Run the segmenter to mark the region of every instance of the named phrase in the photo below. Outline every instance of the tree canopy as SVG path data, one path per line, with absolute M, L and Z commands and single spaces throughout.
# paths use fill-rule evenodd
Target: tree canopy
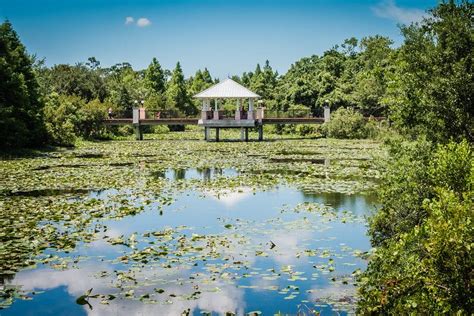
M 25 48 L 20 41 L 10 22 L 7 21 L 0 25 L 0 141 L 0 147 L 4 148 L 13 147 L 38 146 L 44 143 L 45 137 L 43 118 L 43 108 L 44 104 L 39 91 L 39 86 L 33 68 L 33 60 L 27 53 Z

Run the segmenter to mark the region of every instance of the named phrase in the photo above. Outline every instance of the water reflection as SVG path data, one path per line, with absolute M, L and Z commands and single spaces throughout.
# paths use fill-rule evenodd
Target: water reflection
M 157 178 L 161 178 L 175 181 L 182 180 L 198 180 L 209 181 L 216 178 L 221 177 L 234 177 L 238 175 L 238 173 L 235 169 L 227 168 L 223 169 L 223 168 L 178 168 L 174 169 L 170 169 L 153 171 L 151 175 Z
M 358 215 L 368 214 L 372 210 L 376 207 L 376 203 L 377 199 L 375 194 L 371 193 L 363 194 L 347 194 L 335 192 L 311 193 L 301 191 L 304 200 L 329 205 L 338 210 L 348 210 Z
M 193 285 L 159 284 L 160 289 L 164 290 L 163 294 L 155 294 L 156 298 L 162 296 L 166 299 L 156 304 L 147 304 L 139 300 L 122 300 L 118 299 L 110 301 L 109 304 L 102 304 L 96 299 L 89 299 L 92 309 L 85 305 L 80 309 L 67 315 L 158 315 L 179 315 L 187 309 L 209 311 L 222 314 L 232 311 L 242 316 L 245 306 L 243 290 L 224 283 L 217 282 L 218 291 L 207 292 L 203 289 L 202 295 L 197 299 L 189 300 L 181 300 L 172 298 L 195 292 L 197 288 Z M 15 279 L 14 284 L 22 285 L 23 289 L 28 291 L 41 290 L 49 290 L 64 287 L 70 297 L 76 298 L 84 294 L 85 289 L 93 288 L 93 293 L 99 293 L 103 294 L 114 293 L 109 286 L 111 280 L 97 277 L 97 271 L 104 271 L 113 275 L 113 267 L 105 264 L 95 265 L 85 265 L 79 269 L 60 271 L 41 269 L 20 273 Z M 156 279 L 160 272 L 148 268 L 140 277 L 144 279 Z M 171 274 L 167 272 L 160 276 L 169 279 L 181 277 L 181 273 Z M 143 293 L 153 293 L 153 287 L 142 287 Z M 13 306 L 8 312 L 14 314 L 18 310 L 23 310 L 19 307 Z M 41 294 L 34 299 L 41 300 Z M 22 306 L 22 301 L 17 303 Z M 55 308 L 51 306 L 51 312 Z
M 163 217 L 158 215 L 156 203 L 145 205 L 143 212 L 118 220 L 106 220 L 101 223 L 108 228 L 97 241 L 79 246 L 75 251 L 74 256 L 87 256 L 87 260 L 79 262 L 78 267 L 59 271 L 44 267 L 18 273 L 14 280 L 6 281 L 23 287 L 26 291 L 43 290 L 47 292 L 36 296 L 30 301 L 16 301 L 11 308 L 2 311 L 2 315 L 33 314 L 38 310 L 59 314 L 64 305 L 50 304 L 43 297 L 52 296 L 55 300 L 71 304 L 69 315 L 157 315 L 178 315 L 189 308 L 195 316 L 204 310 L 222 314 L 230 310 L 241 315 L 246 311 L 258 310 L 271 315 L 277 311 L 296 314 L 302 301 L 308 300 L 307 305 L 323 304 L 317 309 L 328 313 L 346 304 L 353 291 L 352 284 L 344 285 L 338 281 L 358 268 L 364 269 L 366 262 L 353 254 L 359 252 L 370 250 L 364 221 L 343 222 L 333 216 L 327 218 L 316 212 L 299 213 L 281 210 L 306 201 L 329 205 L 341 214 L 344 209 L 361 216 L 373 208 L 374 197 L 363 195 L 347 195 L 334 193 L 312 194 L 303 193 L 293 188 L 281 186 L 272 190 L 254 193 L 250 188 L 243 187 L 225 192 L 185 192 L 175 197 L 175 202 L 165 208 Z M 136 248 L 167 246 L 169 252 L 179 245 L 178 239 L 186 236 L 188 241 L 194 234 L 205 236 L 219 236 L 205 243 L 203 252 L 208 252 L 212 241 L 216 242 L 220 259 L 183 255 L 174 261 L 171 268 L 164 268 L 170 261 L 149 261 L 145 264 L 117 262 L 116 258 L 135 251 L 124 245 L 112 245 L 106 240 L 123 236 L 128 239 L 133 233 L 137 236 Z M 92 309 L 74 304 L 75 299 L 91 288 L 94 293 L 118 295 L 118 298 L 105 305 L 96 300 L 91 300 Z M 199 170 L 182 172 L 167 170 L 164 176 L 189 179 L 194 176 L 201 180 L 209 175 L 225 175 L 227 171 Z M 144 234 L 180 226 L 184 228 L 176 233 L 176 238 L 165 242 L 149 243 L 150 239 L 144 240 Z M 117 286 L 117 271 L 131 271 L 138 284 L 128 283 Z M 141 295 L 151 293 L 157 304 L 147 304 L 147 299 L 140 301 Z M 107 199 L 119 191 L 108 191 L 93 197 Z M 121 298 L 124 292 L 134 289 L 134 299 Z M 184 299 L 197 291 L 201 293 L 193 299 Z M 164 289 L 162 296 L 155 293 L 154 288 Z

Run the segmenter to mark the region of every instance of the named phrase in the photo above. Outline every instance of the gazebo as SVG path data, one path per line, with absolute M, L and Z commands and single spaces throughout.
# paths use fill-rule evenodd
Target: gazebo
M 259 127 L 259 141 L 263 138 L 262 120 L 263 118 L 263 108 L 255 109 L 255 102 L 260 96 L 233 80 L 228 78 L 195 95 L 194 98 L 202 100 L 201 120 L 197 123 L 205 128 L 205 139 L 209 141 L 209 132 L 212 127 L 216 132 L 216 141 L 219 141 L 219 128 L 241 128 L 242 131 L 241 136 L 242 139 L 248 140 L 248 128 Z M 223 99 L 231 99 L 236 101 L 235 108 L 235 113 L 230 115 L 225 111 L 219 109 L 219 101 Z M 245 102 L 248 101 L 248 106 L 245 110 Z M 210 106 L 213 100 L 213 108 Z

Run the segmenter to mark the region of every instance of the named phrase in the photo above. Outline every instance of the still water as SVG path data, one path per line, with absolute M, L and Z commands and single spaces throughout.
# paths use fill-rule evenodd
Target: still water
M 324 315 L 353 313 L 355 300 L 354 276 L 367 265 L 363 255 L 370 250 L 365 218 L 375 207 L 375 199 L 371 195 L 334 193 L 306 194 L 289 185 L 282 185 L 266 190 L 254 190 L 244 187 L 217 194 L 211 191 L 186 191 L 175 194 L 173 203 L 162 208 L 153 202 L 145 205 L 142 212 L 119 219 L 96 220 L 101 231 L 99 239 L 90 243 L 82 243 L 72 252 L 58 254 L 70 261 L 60 269 L 40 264 L 37 268 L 19 272 L 6 283 L 21 286 L 22 290 L 34 293 L 31 300 L 16 300 L 11 307 L 0 311 L 0 315 L 179 315 L 184 312 L 193 315 L 224 314 L 229 312 L 241 315 L 254 311 L 265 315 L 319 312 Z M 207 180 L 215 176 L 235 176 L 235 170 L 167 170 L 155 175 L 173 181 L 190 179 Z M 116 189 L 89 193 L 90 198 L 106 200 L 114 196 Z M 80 304 L 75 300 L 88 290 L 101 296 L 88 298 Z M 130 196 L 134 203 L 142 203 L 139 197 Z

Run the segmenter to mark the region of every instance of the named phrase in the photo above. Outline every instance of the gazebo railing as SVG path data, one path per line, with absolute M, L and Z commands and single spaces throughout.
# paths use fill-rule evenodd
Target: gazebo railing
M 146 119 L 161 119 L 182 118 L 196 118 L 199 116 L 197 115 L 185 115 L 177 111 L 171 110 L 147 110 L 146 109 L 145 114 Z

